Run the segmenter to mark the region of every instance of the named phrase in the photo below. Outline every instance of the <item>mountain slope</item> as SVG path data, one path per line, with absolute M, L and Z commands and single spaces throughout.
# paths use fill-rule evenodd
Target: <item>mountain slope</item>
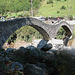
M 75 16 L 75 0 L 68 0 L 64 1 L 64 0 L 59 1 L 53 0 L 53 3 L 47 4 L 48 1 L 46 0 L 42 2 L 40 7 L 38 11 L 38 14 L 35 16 L 54 16 L 52 17 L 59 16 L 64 16 L 62 17 L 66 16 L 71 15 Z

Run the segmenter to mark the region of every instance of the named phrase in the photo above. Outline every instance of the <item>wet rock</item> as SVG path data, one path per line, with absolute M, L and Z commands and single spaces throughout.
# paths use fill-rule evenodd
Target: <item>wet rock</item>
M 26 69 L 27 75 L 47 75 L 45 71 L 41 68 L 33 64 L 29 64 L 27 63 L 25 67 Z

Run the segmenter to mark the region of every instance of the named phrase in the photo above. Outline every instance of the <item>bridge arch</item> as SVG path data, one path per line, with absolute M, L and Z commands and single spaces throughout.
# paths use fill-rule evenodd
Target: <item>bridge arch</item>
M 56 35 L 60 27 L 63 27 L 67 33 L 68 35 L 72 35 L 73 29 L 74 29 L 74 25 L 71 25 L 64 21 L 61 22 L 57 24 L 51 25 L 45 23 L 41 21 L 34 18 L 27 17 L 25 18 L 20 18 L 12 20 L 6 21 L 2 22 L 4 21 L 0 21 L 0 44 L 1 48 L 2 46 L 10 36 L 12 34 L 18 29 L 26 25 L 32 26 L 33 27 L 41 33 L 44 38 L 44 39 L 48 41 L 50 39 L 55 38 Z
M 57 24 L 57 29 L 55 33 L 55 37 L 56 36 L 58 31 L 61 27 L 65 30 L 67 35 L 71 36 L 72 34 L 72 30 L 67 22 L 62 21 L 61 23 Z
M 38 31 L 39 31 L 41 35 L 42 35 L 44 40 L 48 41 L 50 38 L 47 32 L 42 28 L 38 26 L 34 25 L 29 25 L 34 28 Z
M 34 28 L 40 32 L 44 39 L 44 40 L 48 41 L 50 38 L 47 32 L 45 23 L 42 22 L 36 19 L 32 18 L 19 18 L 21 19 L 16 19 L 8 21 L 2 22 L 0 22 L 0 24 L 1 28 L 0 26 L 1 31 L 0 35 L 1 37 L 0 41 L 1 47 L 3 45 L 10 36 L 12 34 L 18 29 L 24 26 L 28 25 Z

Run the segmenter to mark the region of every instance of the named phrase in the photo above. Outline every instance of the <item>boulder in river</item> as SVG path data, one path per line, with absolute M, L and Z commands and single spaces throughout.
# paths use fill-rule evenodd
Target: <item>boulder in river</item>
M 40 49 L 46 52 L 47 51 L 52 48 L 52 44 L 50 43 L 46 44 Z

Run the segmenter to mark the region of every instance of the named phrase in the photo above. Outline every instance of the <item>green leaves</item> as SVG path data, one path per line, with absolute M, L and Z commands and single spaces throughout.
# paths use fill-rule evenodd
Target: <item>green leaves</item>
M 9 43 L 13 42 L 13 43 L 18 39 L 19 40 L 23 40 L 27 42 L 30 42 L 34 39 L 38 39 L 43 38 L 41 34 L 34 28 L 30 26 L 25 25 L 27 26 L 22 27 L 16 31 L 16 32 L 11 35 L 7 41 Z
M 28 11 L 31 9 L 31 0 L 0 0 L 0 11 L 2 14 L 3 16 L 4 13 L 10 11 L 8 12 L 13 12 L 18 13 L 16 12 L 23 11 L 24 10 L 25 12 L 25 10 Z M 33 0 L 33 8 L 38 8 L 39 6 L 40 0 Z
M 60 39 L 62 39 L 64 34 L 67 32 L 65 31 L 62 27 L 58 30 L 57 35 L 56 37 Z

